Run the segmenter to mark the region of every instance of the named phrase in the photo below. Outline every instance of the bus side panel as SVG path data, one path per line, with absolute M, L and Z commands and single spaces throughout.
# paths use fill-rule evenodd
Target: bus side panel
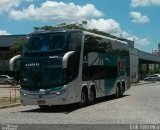
M 83 65 L 82 76 L 82 80 L 87 81 L 93 81 L 98 89 L 98 94 L 99 96 L 103 96 L 112 94 L 116 92 L 117 83 L 119 82 L 122 86 L 122 82 L 125 82 L 125 84 L 128 84 L 129 82 L 127 77 L 129 77 L 129 52 L 127 44 L 119 42 L 120 41 L 112 41 L 108 39 L 103 38 L 92 35 L 86 35 L 84 39 L 84 46 Z

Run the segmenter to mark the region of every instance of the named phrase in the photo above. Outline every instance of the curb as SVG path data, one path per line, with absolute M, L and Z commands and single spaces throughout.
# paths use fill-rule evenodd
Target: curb
M 134 83 L 130 85 L 132 86 L 136 86 L 146 84 L 156 83 L 153 81 L 149 81 L 151 82 L 146 82 Z
M 1 109 L 9 108 L 19 106 L 22 104 L 20 103 L 17 103 L 8 105 L 2 106 L 0 106 L 0 110 Z

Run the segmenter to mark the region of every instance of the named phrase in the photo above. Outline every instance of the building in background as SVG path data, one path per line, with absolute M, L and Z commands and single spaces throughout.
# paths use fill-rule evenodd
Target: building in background
M 16 54 L 14 54 L 16 53 L 9 48 L 13 45 L 13 44 L 18 43 L 22 41 L 24 41 L 24 40 L 26 37 L 26 35 L 1 35 L 0 38 L 0 74 L 4 74 L 11 75 L 10 73 L 9 66 L 9 61 L 14 55 L 18 55 Z
M 154 54 L 160 56 L 160 43 L 158 43 L 158 49 L 152 50 L 152 54 Z
M 147 74 L 151 71 L 149 70 L 153 71 L 160 67 L 160 42 L 158 45 L 158 49 L 154 51 L 153 50 L 153 54 L 147 53 L 134 48 L 134 41 L 132 41 L 125 39 L 117 39 L 119 40 L 123 40 L 127 42 L 128 42 L 130 49 L 130 70 L 130 74 L 131 82 L 137 82 L 142 79 L 144 79 L 140 77 L 144 77 L 141 75 L 145 75 L 142 72 L 143 69 L 146 68 L 145 73 L 146 74 Z M 27 35 L 1 35 L 0 38 L 0 75 L 2 74 L 6 74 L 12 76 L 16 74 L 19 74 L 19 69 L 15 69 L 14 72 L 10 71 L 9 67 L 9 63 L 10 59 L 17 55 L 21 54 L 20 53 L 16 53 L 12 50 L 10 49 L 13 44 L 18 43 L 24 41 Z M 17 60 L 14 65 L 16 65 L 13 67 L 18 68 L 19 66 L 19 60 Z M 142 67 L 145 65 L 147 67 Z

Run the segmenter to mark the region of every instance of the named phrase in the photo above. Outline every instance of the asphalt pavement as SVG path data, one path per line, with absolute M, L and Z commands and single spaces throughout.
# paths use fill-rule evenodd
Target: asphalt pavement
M 94 105 L 82 108 L 79 108 L 74 105 L 62 106 L 50 108 L 51 109 L 42 110 L 37 106 L 20 106 L 11 108 L 3 109 L 0 110 L 0 123 L 5 124 L 159 124 L 160 122 L 160 115 L 159 117 L 160 109 L 160 93 L 159 95 L 160 89 L 160 82 L 155 82 L 157 83 L 153 83 L 133 86 L 126 92 L 122 98 L 116 99 L 115 98 L 111 96 L 104 98 L 98 99 L 96 103 Z
M 78 107 L 74 104 L 72 105 L 52 107 L 48 109 L 43 110 L 36 106 L 20 106 L 12 107 L 4 109 L 0 109 L 0 129 L 7 130 L 66 130 L 123 130 L 160 130 L 160 115 L 159 117 L 160 109 L 160 82 L 151 82 L 149 83 L 145 82 L 141 82 L 137 84 L 133 84 L 129 90 L 125 92 L 123 98 L 116 99 L 112 96 L 107 97 L 98 99 L 94 105 L 81 108 Z M 5 92 L 6 90 L 2 91 Z
M 10 84 L 0 84 L 0 109 L 3 108 L 13 107 L 19 105 L 20 105 L 20 101 L 19 97 L 20 99 L 19 88 L 21 86 L 17 85 L 14 85 L 14 86 Z M 141 82 L 131 84 L 131 86 L 141 85 L 146 84 L 155 83 L 153 82 L 139 81 Z

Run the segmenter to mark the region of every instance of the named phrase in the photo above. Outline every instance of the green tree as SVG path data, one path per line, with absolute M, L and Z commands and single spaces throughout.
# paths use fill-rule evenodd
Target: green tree
M 40 30 L 40 27 L 34 27 L 34 31 Z
M 90 32 L 95 33 L 101 35 L 102 35 L 113 38 L 120 40 L 126 41 L 126 39 L 121 38 L 117 37 L 105 32 L 97 30 L 98 29 L 87 29 L 86 26 L 88 23 L 87 21 L 80 21 L 82 22 L 69 23 L 71 24 L 63 23 L 59 24 L 55 26 L 48 26 L 38 27 L 34 27 L 34 29 L 35 31 L 40 30 L 45 30 L 60 29 L 77 29 Z
M 38 27 L 34 27 L 35 32 L 36 31 L 41 30 L 47 30 L 58 29 L 62 28 L 69 29 L 75 29 L 88 30 L 84 28 L 83 25 L 87 25 L 87 21 L 83 21 L 81 22 L 77 22 L 69 24 L 63 23 L 61 23 L 55 26 L 48 26 Z
M 147 65 L 146 64 L 142 64 L 141 67 L 142 74 L 147 74 Z
M 16 56 L 16 54 L 20 54 L 22 50 L 25 39 L 21 39 L 19 40 L 10 47 L 10 49 Z

